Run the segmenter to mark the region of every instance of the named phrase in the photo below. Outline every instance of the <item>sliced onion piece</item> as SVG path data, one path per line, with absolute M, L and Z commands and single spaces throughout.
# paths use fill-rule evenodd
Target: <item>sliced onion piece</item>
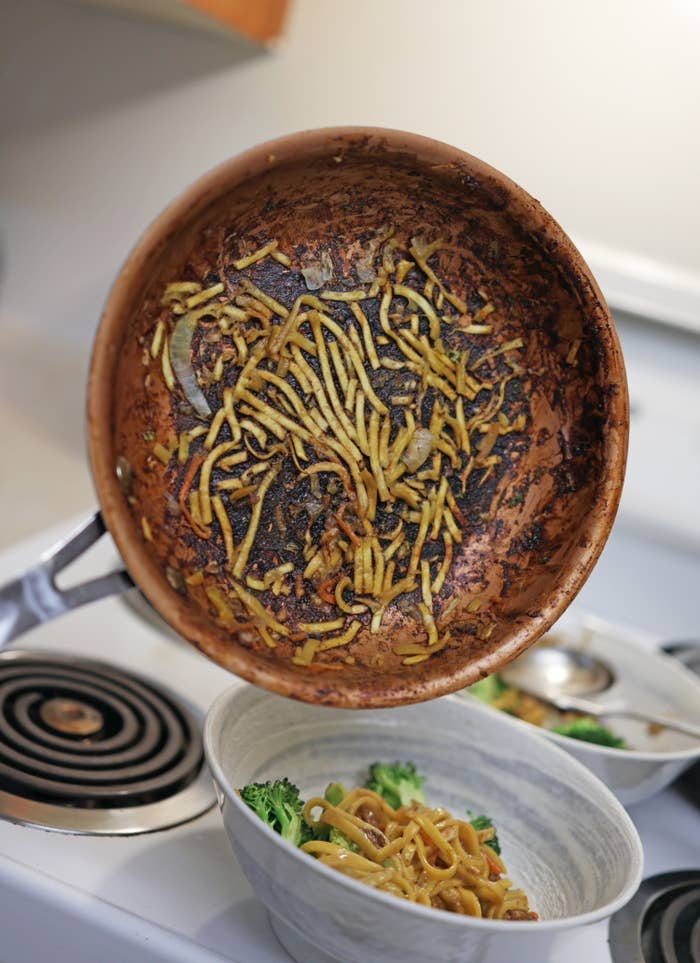
M 322 268 L 319 262 L 313 262 L 310 266 L 303 268 L 301 272 L 304 278 L 308 290 L 318 290 L 324 285 L 324 278 Z
M 182 388 L 186 398 L 199 417 L 206 419 L 211 418 L 212 413 L 207 401 L 197 381 L 196 375 L 190 361 L 191 344 L 197 322 L 191 318 L 189 314 L 185 314 L 178 320 L 170 340 L 170 357 L 173 370 Z
M 376 272 L 374 264 L 375 252 L 374 247 L 370 245 L 370 249 L 366 252 L 358 259 L 355 265 L 356 274 L 360 283 L 370 283 L 376 279 Z
M 431 453 L 435 440 L 431 431 L 424 428 L 418 428 L 414 433 L 412 438 L 406 449 L 400 457 L 410 472 L 416 471 L 427 459 Z
M 412 245 L 419 257 L 425 257 L 428 249 L 428 242 L 424 235 L 419 235 L 412 238 Z
M 328 281 L 333 277 L 333 264 L 329 252 L 323 250 L 319 261 L 315 261 L 310 264 L 301 271 L 308 290 L 318 290 Z

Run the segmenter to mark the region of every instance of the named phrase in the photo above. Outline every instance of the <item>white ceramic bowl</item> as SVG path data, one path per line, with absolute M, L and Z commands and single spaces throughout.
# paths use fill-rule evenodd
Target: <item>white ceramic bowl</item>
M 386 710 L 353 711 L 303 705 L 247 686 L 223 692 L 210 709 L 205 728 L 205 752 L 218 789 L 225 826 L 236 857 L 259 898 L 269 908 L 278 937 L 299 963 L 323 963 L 334 959 L 350 963 L 425 963 L 429 961 L 504 963 L 525 956 L 542 962 L 561 960 L 556 944 L 569 928 L 606 918 L 633 896 L 642 876 L 642 849 L 637 832 L 621 805 L 586 768 L 530 728 L 466 700 L 449 697 L 418 705 Z M 339 780 L 349 787 L 363 782 L 372 761 L 412 760 L 426 777 L 427 800 L 447 806 L 455 815 L 470 810 L 489 813 L 497 827 L 508 872 L 515 885 L 522 886 L 542 920 L 535 922 L 478 920 L 417 906 L 349 879 L 289 845 L 263 823 L 239 798 L 236 791 L 248 782 L 287 776 L 300 787 L 303 797 L 321 793 L 329 781 Z
M 610 688 L 591 698 L 601 704 L 624 701 L 633 706 L 700 724 L 700 679 L 676 659 L 663 653 L 648 639 L 630 630 L 587 615 L 572 614 L 541 642 L 554 641 L 603 660 L 612 669 L 616 680 Z M 615 749 L 575 740 L 516 719 L 519 726 L 540 732 L 580 761 L 605 783 L 625 806 L 648 798 L 666 787 L 696 760 L 700 758 L 700 741 L 669 728 L 653 735 L 645 722 L 612 716 L 603 721 L 631 748 Z M 473 697 L 465 689 L 458 697 L 466 694 L 471 704 Z M 503 715 L 499 710 L 487 707 L 492 714 Z

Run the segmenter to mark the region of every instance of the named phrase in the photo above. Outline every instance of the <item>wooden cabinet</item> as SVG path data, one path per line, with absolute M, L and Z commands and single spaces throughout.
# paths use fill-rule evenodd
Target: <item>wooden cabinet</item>
M 266 44 L 273 42 L 282 32 L 289 0 L 79 0 L 82 4 L 114 10 L 154 20 L 161 20 L 201 29 L 233 32 L 255 43 Z

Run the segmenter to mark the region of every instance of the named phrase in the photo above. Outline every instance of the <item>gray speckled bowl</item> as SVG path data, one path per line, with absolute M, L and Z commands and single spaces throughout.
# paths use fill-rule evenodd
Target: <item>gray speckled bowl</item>
M 468 701 L 449 697 L 418 705 L 387 710 L 350 711 L 304 705 L 242 685 L 223 693 L 210 708 L 205 729 L 205 752 L 218 789 L 224 822 L 236 857 L 259 898 L 271 911 L 277 934 L 299 962 L 314 963 L 335 959 L 349 963 L 421 963 L 432 961 L 499 963 L 525 955 L 544 961 L 557 959 L 556 943 L 566 929 L 605 918 L 631 898 L 643 874 L 640 840 L 626 812 L 609 791 L 582 765 L 528 727 Z M 286 775 L 299 786 L 304 797 L 321 793 L 329 781 L 339 780 L 350 786 L 365 780 L 368 765 L 376 760 L 410 759 L 427 778 L 426 790 L 429 801 L 446 805 L 455 815 L 469 809 L 490 814 L 498 829 L 505 862 L 514 885 L 522 885 L 542 919 L 535 923 L 477 920 L 429 909 L 377 892 L 326 867 L 286 843 L 241 802 L 235 791 L 246 783 Z

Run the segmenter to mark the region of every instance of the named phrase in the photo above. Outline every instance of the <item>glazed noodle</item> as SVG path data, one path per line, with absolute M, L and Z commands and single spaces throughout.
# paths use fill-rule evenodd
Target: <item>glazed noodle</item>
M 444 809 L 419 805 L 394 809 L 376 793 L 363 788 L 354 788 L 336 805 L 321 797 L 310 798 L 303 810 L 304 819 L 313 827 L 331 826 L 359 850 L 355 852 L 333 842 L 316 839 L 301 845 L 302 850 L 318 858 L 322 863 L 368 885 L 419 904 L 475 917 L 494 919 L 537 919 L 537 914 L 529 910 L 527 897 L 522 890 L 512 888 L 501 859 L 487 843 L 494 835 L 493 828 L 478 831 L 468 822 L 457 819 Z M 321 812 L 317 820 L 313 815 L 319 808 Z

